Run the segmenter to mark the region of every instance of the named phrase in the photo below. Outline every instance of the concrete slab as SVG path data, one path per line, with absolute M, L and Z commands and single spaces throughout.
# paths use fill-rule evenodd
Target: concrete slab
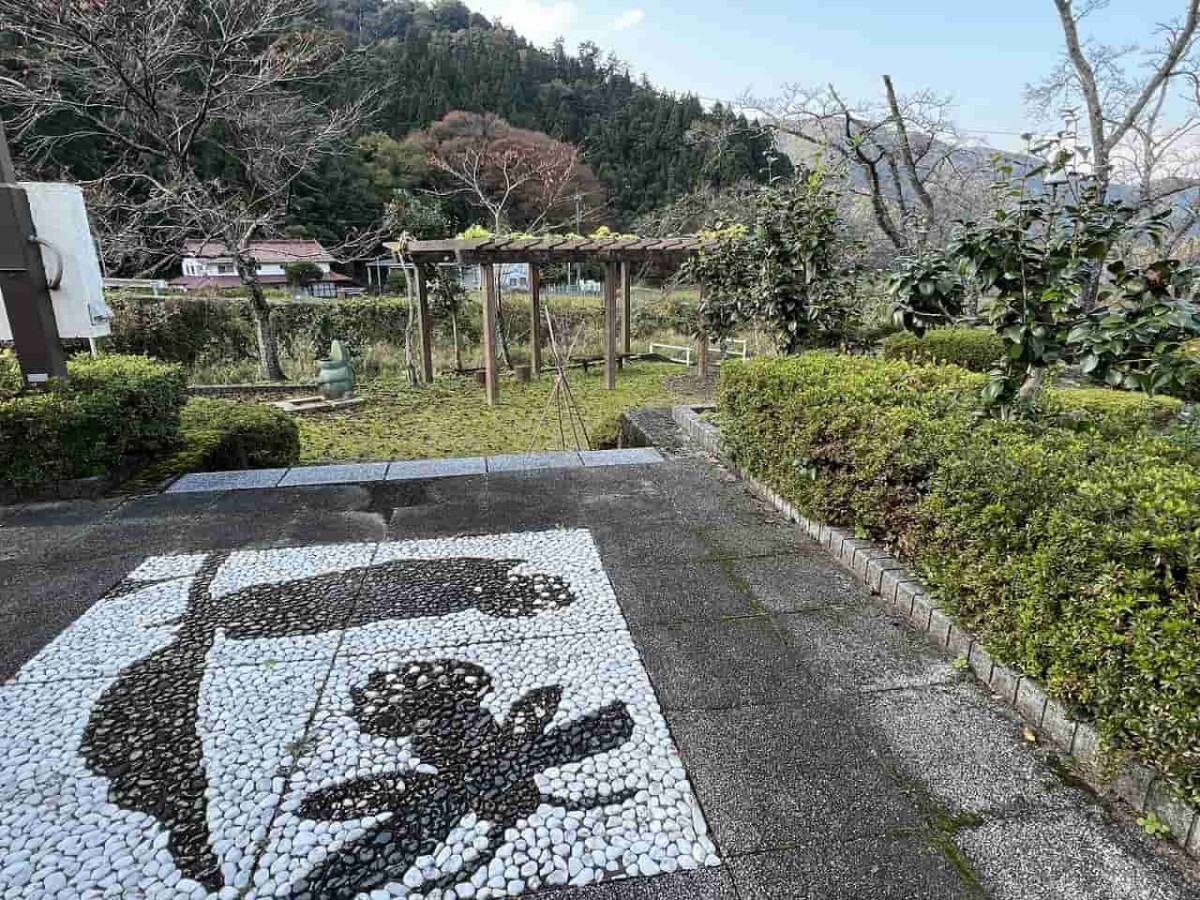
M 457 476 L 482 475 L 486 472 L 486 463 L 484 457 L 456 458 L 394 461 L 389 464 L 386 478 L 390 481 L 398 480 L 442 478 Z
M 866 699 L 865 708 L 887 742 L 900 768 L 949 810 L 990 816 L 1087 804 L 1088 796 L 1066 785 L 1051 774 L 1041 751 L 1021 739 L 1019 723 L 973 682 L 956 685 L 880 692 Z
M 172 494 L 182 493 L 239 490 L 268 488 L 277 486 L 287 473 L 286 468 L 252 470 L 206 473 L 194 473 L 186 475 L 176 481 L 168 488 L 167 493 Z
M 629 518 L 617 516 L 590 525 L 606 562 L 615 569 L 652 566 L 672 569 L 689 566 L 709 556 L 710 548 L 692 532 L 686 519 L 682 519 L 668 506 L 656 515 L 639 517 L 635 528 Z
M 279 483 L 280 487 L 380 481 L 387 476 L 389 463 L 367 463 L 307 466 L 291 468 Z
M 919 836 L 905 837 L 877 837 L 836 844 L 807 842 L 792 848 L 736 857 L 729 862 L 740 900 L 891 900 L 965 900 L 979 896 L 944 855 Z
M 959 677 L 947 658 L 929 645 L 923 638 L 864 597 L 860 605 L 819 608 L 800 613 L 781 615 L 779 621 L 799 653 L 822 678 L 827 687 L 856 692 L 868 692 L 947 682 Z
M 725 618 L 754 615 L 756 611 L 750 594 L 717 563 L 697 563 L 692 565 L 665 572 L 650 568 L 626 568 L 609 571 L 617 596 L 627 618 L 632 622 L 648 624 L 665 624 L 687 621 L 719 621 Z
M 724 708 L 737 705 L 788 702 L 818 689 L 817 682 L 800 655 L 789 646 L 768 618 L 760 616 L 715 622 L 684 623 L 635 629 L 635 636 L 647 661 L 655 687 L 664 705 L 671 709 Z
M 1129 827 L 1107 823 L 1095 813 L 1075 810 L 1028 819 L 998 820 L 958 833 L 958 843 L 974 865 L 984 887 L 995 900 L 1146 900 L 1180 900 L 1197 897 L 1197 888 L 1152 855 L 1151 839 Z
M 829 557 L 817 547 L 801 547 L 796 552 L 762 557 L 749 557 L 733 560 L 730 565 L 731 573 L 743 580 L 762 606 L 771 612 L 788 613 L 832 605 L 863 605 L 871 602 L 863 587 L 847 572 L 840 567 L 831 567 Z
M 757 706 L 681 712 L 671 717 L 673 731 L 704 808 L 724 852 L 732 855 L 814 841 L 819 834 L 823 846 L 861 837 L 881 834 L 888 829 L 917 827 L 920 823 L 918 808 L 889 777 L 880 761 L 874 758 L 865 741 L 838 722 L 837 708 L 828 699 L 811 696 L 800 701 Z
M 735 523 L 703 524 L 695 529 L 695 533 L 708 549 L 707 555 L 716 558 L 754 557 L 798 552 L 798 539 L 793 526 L 787 526 L 775 523 L 750 524 L 742 522 Z
M 525 454 L 509 454 L 486 457 L 487 472 L 521 472 L 539 469 L 573 468 L 583 465 L 577 451 L 553 451 Z
M 579 456 L 584 466 L 589 467 L 599 467 L 619 465 L 641 465 L 654 464 L 663 462 L 663 456 L 653 448 L 626 448 L 624 449 L 579 451 Z

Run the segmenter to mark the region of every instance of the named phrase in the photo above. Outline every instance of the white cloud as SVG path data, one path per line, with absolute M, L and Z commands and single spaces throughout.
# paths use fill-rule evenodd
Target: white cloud
M 493 20 L 499 20 L 535 44 L 541 46 L 548 46 L 558 37 L 567 35 L 578 18 L 579 6 L 570 0 L 490 0 L 478 0 L 468 5 L 474 10 Z
M 635 27 L 643 22 L 646 16 L 645 10 L 641 8 L 633 8 L 626 11 L 613 20 L 610 27 L 615 31 L 622 31 Z

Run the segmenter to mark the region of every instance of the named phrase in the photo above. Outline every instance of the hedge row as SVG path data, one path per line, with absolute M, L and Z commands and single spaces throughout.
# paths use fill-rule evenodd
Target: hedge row
M 1003 341 L 993 332 L 981 329 L 965 328 L 932 329 L 920 337 L 910 332 L 902 332 L 889 335 L 881 343 L 883 357 L 890 360 L 901 359 L 913 362 L 948 363 L 958 365 L 975 372 L 988 372 L 1004 355 Z
M 223 298 L 158 298 L 113 294 L 107 299 L 115 314 L 106 348 L 115 353 L 146 355 L 191 366 L 204 363 L 229 362 L 256 358 L 255 334 L 246 300 Z M 320 358 L 327 355 L 331 341 L 340 338 L 357 351 L 374 344 L 402 345 L 409 312 L 405 298 L 386 297 L 336 301 L 273 301 L 272 323 L 283 353 L 294 359 Z M 545 295 L 543 303 L 553 314 L 559 339 L 568 344 L 581 328 L 594 345 L 602 342 L 604 309 L 598 303 L 581 303 L 577 299 Z M 661 303 L 652 310 L 640 306 L 634 318 L 634 334 L 640 337 L 666 327 L 688 332 L 695 308 L 678 300 Z M 530 313 L 526 295 L 505 296 L 502 322 L 509 344 L 526 344 L 530 333 Z M 458 322 L 459 339 L 465 347 L 480 342 L 481 310 L 478 301 L 468 300 Z M 453 334 L 448 316 L 434 318 L 435 334 L 446 343 Z
M 992 420 L 975 415 L 982 376 L 951 367 L 814 354 L 726 366 L 721 369 L 720 400 L 724 442 L 739 464 L 773 485 L 809 516 L 885 542 L 915 567 L 938 596 L 999 660 L 1018 668 L 1096 724 L 1106 746 L 1156 766 L 1195 802 L 1200 798 L 1200 475 L 1186 453 L 1155 434 L 1155 424 L 1175 405 L 1170 401 L 1102 391 L 1051 393 L 1046 421 L 1033 424 Z
M 126 457 L 158 454 L 179 442 L 179 415 L 185 399 L 185 380 L 178 366 L 161 364 L 142 357 L 117 357 L 72 360 L 68 366 L 70 378 L 39 392 L 0 398 L 0 481 L 20 489 L 46 482 L 94 476 L 108 471 Z
M 201 361 L 234 361 L 256 357 L 255 337 L 247 300 L 238 299 L 150 298 L 115 294 L 107 299 L 114 312 L 112 332 L 105 345 L 113 352 L 149 355 L 161 359 L 191 365 Z M 393 297 L 342 301 L 289 301 L 272 303 L 272 324 L 284 353 L 294 357 L 325 357 L 334 338 L 346 341 L 353 348 L 379 342 L 402 343 L 407 319 L 407 302 Z

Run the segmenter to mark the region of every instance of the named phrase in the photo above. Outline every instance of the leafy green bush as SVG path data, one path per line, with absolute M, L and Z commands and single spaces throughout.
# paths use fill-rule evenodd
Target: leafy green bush
M 52 383 L 45 391 L 0 399 L 0 480 L 22 490 L 44 482 L 87 477 L 104 473 L 128 456 L 157 454 L 174 445 L 179 439 L 179 414 L 184 402 L 184 379 L 178 366 L 163 364 L 141 357 L 106 357 L 98 360 L 84 359 L 72 360 L 68 367 L 70 379 Z
M 206 361 L 231 361 L 256 358 L 256 344 L 247 300 L 240 299 L 132 297 L 118 294 L 108 300 L 115 313 L 107 346 L 119 352 L 145 354 L 190 365 Z M 292 357 L 324 357 L 332 340 L 339 338 L 355 348 L 382 341 L 402 342 L 408 315 L 406 299 L 371 298 L 341 301 L 288 301 L 272 303 L 272 325 L 279 339 L 281 352 Z
M 1162 396 L 1149 396 L 1140 392 L 1097 388 L 1053 389 L 1043 391 L 1041 399 L 1044 419 L 1052 424 L 1070 428 L 1079 431 L 1091 431 L 1110 438 L 1128 437 L 1142 431 L 1161 431 L 1167 427 L 1180 410 L 1182 403 L 1174 398 Z
M 22 382 L 19 364 L 13 351 L 0 349 L 0 398 L 11 396 L 20 390 Z
M 1149 427 L 1160 412 L 1125 395 L 1101 391 L 1050 392 L 1048 418 L 1034 422 L 998 421 L 977 415 L 983 377 L 955 367 L 914 366 L 903 362 L 813 354 L 722 367 L 720 391 L 724 441 L 737 462 L 770 483 L 809 516 L 880 539 L 913 564 L 944 604 L 977 633 L 996 657 L 1039 680 L 1051 694 L 1095 721 L 1105 745 L 1154 765 L 1195 801 L 1200 795 L 1200 472 Z
M 885 338 L 881 345 L 884 358 L 891 360 L 901 359 L 916 362 L 948 363 L 958 365 L 975 372 L 987 372 L 1000 360 L 1004 353 L 1003 341 L 994 332 L 970 328 L 944 328 L 929 330 L 921 338 L 909 332 L 898 333 Z
M 186 449 L 172 461 L 176 471 L 214 471 L 235 469 L 287 467 L 297 462 L 300 455 L 299 429 L 291 416 L 281 410 L 268 406 L 205 398 L 191 398 L 183 410 L 181 422 Z

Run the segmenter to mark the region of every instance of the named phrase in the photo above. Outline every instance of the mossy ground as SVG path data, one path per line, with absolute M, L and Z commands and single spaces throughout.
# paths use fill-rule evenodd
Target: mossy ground
M 302 463 L 354 460 L 405 459 L 497 454 L 562 448 L 557 417 L 552 406 L 539 432 L 538 423 L 547 407 L 555 378 L 548 372 L 522 386 L 510 378 L 502 378 L 500 405 L 487 407 L 483 390 L 475 381 L 456 377 L 439 377 L 433 384 L 413 390 L 401 379 L 378 379 L 364 384 L 359 391 L 368 403 L 341 413 L 300 417 Z M 604 390 L 602 370 L 571 370 L 568 382 L 582 409 L 593 449 L 615 444 L 622 411 L 645 406 L 663 406 L 705 400 L 703 388 L 692 379 L 674 379 L 686 371 L 681 366 L 640 360 L 629 364 L 618 375 L 615 391 Z M 567 447 L 576 446 L 567 430 Z

